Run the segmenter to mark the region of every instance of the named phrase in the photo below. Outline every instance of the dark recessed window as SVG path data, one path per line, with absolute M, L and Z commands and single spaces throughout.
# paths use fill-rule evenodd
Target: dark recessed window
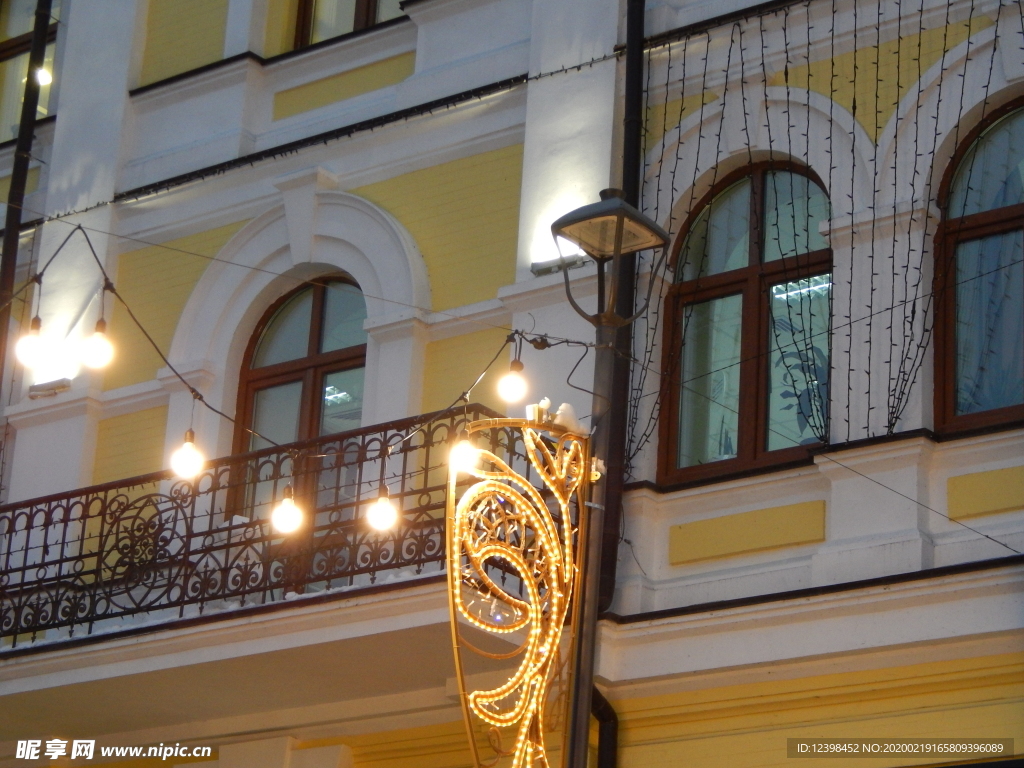
M 667 299 L 666 370 L 661 439 L 660 478 L 667 483 L 695 480 L 807 458 L 809 446 L 827 441 L 828 430 L 832 254 L 819 227 L 830 218 L 830 203 L 820 184 L 800 168 L 763 164 L 730 176 L 697 206 L 676 244 L 674 284 Z

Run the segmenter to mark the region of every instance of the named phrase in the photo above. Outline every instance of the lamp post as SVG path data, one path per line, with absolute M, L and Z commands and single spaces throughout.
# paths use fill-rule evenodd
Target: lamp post
M 573 296 L 567 268 L 563 267 L 566 295 L 573 309 L 595 327 L 596 349 L 591 419 L 592 435 L 592 455 L 603 460 L 608 459 L 611 442 L 609 421 L 616 354 L 615 341 L 617 330 L 628 326 L 647 310 L 655 280 L 667 252 L 669 236 L 662 228 L 624 200 L 619 189 L 602 190 L 600 202 L 581 207 L 563 216 L 552 224 L 551 230 L 557 244 L 561 238 L 574 244 L 597 264 L 597 311 L 592 314 L 585 311 Z M 592 488 L 584 546 L 583 571 L 576 593 L 581 602 L 574 646 L 575 665 L 569 715 L 565 767 L 586 768 L 587 762 L 599 596 L 607 477 L 603 476 Z M 626 318 L 617 313 L 622 257 L 649 249 L 660 249 L 661 253 L 651 271 L 646 300 L 639 310 Z

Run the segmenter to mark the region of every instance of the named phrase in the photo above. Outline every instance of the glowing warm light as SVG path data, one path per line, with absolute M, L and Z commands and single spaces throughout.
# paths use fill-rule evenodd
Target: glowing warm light
M 18 340 L 15 349 L 15 354 L 19 362 L 28 369 L 33 369 L 39 366 L 43 359 L 45 352 L 45 345 L 41 337 L 41 318 L 37 316 L 32 319 L 29 332 Z
M 516 728 L 515 742 L 507 751 L 501 744 L 500 733 L 490 742 L 498 757 L 510 756 L 512 768 L 548 765 L 545 741 L 545 724 L 551 690 L 558 690 L 556 678 L 563 674 L 559 650 L 563 631 L 574 632 L 574 627 L 565 627 L 572 601 L 577 559 L 571 505 L 587 498 L 587 438 L 565 433 L 551 448 L 527 422 L 517 420 L 529 461 L 549 493 L 548 497 L 495 453 L 476 449 L 476 461 L 485 456 L 488 470 L 471 472 L 480 481 L 468 488 L 454 508 L 448 544 L 449 585 L 453 607 L 451 621 L 457 637 L 459 620 L 456 613 L 479 630 L 504 636 L 520 630 L 525 636 L 521 642 L 522 660 L 506 682 L 492 689 L 467 692 L 461 664 L 458 679 L 468 723 L 470 713 L 493 728 Z M 514 570 L 520 590 L 509 591 L 489 575 L 498 559 Z M 501 661 L 509 657 L 474 648 L 475 653 Z M 509 529 L 523 532 L 517 538 L 505 535 Z M 557 503 L 558 517 L 552 516 L 552 502 Z
M 480 451 L 472 445 L 472 444 L 465 435 L 451 448 L 449 455 L 449 462 L 452 469 L 457 473 L 468 473 L 479 464 L 480 455 Z
M 36 70 L 36 77 L 37 81 L 40 86 L 46 86 L 51 84 L 53 79 L 51 73 L 43 67 Z
M 276 531 L 283 534 L 292 533 L 301 526 L 303 519 L 302 511 L 294 502 L 291 486 L 286 486 L 282 499 L 273 510 L 271 516 L 271 523 Z
M 528 384 L 521 372 L 524 366 L 520 360 L 517 359 L 512 361 L 509 372 L 498 381 L 498 393 L 502 400 L 508 403 L 515 403 L 519 402 L 526 396 L 528 389 Z
M 106 334 L 106 322 L 101 318 L 97 323 L 95 332 L 83 341 L 80 350 L 80 357 L 82 364 L 89 368 L 96 369 L 102 369 L 110 363 L 114 355 L 114 349 Z
M 193 430 L 189 429 L 186 433 L 183 445 L 171 455 L 171 467 L 175 474 L 184 479 L 192 479 L 202 470 L 205 463 L 205 456 L 194 446 L 195 436 Z
M 367 511 L 366 518 L 370 526 L 376 530 L 381 531 L 385 531 L 391 529 L 396 525 L 399 515 L 395 506 L 388 496 L 387 489 L 383 487 L 380 497 L 371 505 Z

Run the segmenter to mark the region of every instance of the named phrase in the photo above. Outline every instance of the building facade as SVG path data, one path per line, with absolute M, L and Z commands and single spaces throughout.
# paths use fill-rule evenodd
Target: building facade
M 211 746 L 209 753 L 167 759 L 239 768 L 470 766 L 449 634 L 443 524 L 447 445 L 470 418 L 523 413 L 497 398 L 496 378 L 521 358 L 533 401 L 570 402 L 588 423 L 594 332 L 567 304 L 563 279 L 589 308 L 598 289 L 595 265 L 555 245 L 550 223 L 622 182 L 625 2 L 593 0 L 63 0 L 54 14 L 26 196 L 11 342 L 41 320 L 39 365 L 6 364 L 0 535 L 0 766 L 28 765 L 21 742 L 96 740 L 95 764 L 118 761 L 99 747 Z M 618 715 L 618 765 L 781 766 L 791 738 L 1012 738 L 1024 753 L 1024 9 L 1008 0 L 805 0 L 767 3 L 649 0 L 645 14 L 642 209 L 672 235 L 667 266 L 645 253 L 638 263 L 638 299 L 653 285 L 650 309 L 634 324 L 626 483 L 612 600 L 599 624 L 596 683 Z M 34 2 L 0 2 L 3 129 L 16 133 Z M 267 519 L 288 486 L 308 519 L 294 539 L 274 533 Z M 179 481 L 167 469 L 188 430 L 209 462 L 194 481 Z M 380 534 L 364 522 L 382 483 L 403 510 L 398 528 Z M 102 318 L 116 355 L 101 371 L 83 365 L 80 351 Z M 932 756 L 887 755 L 885 766 L 947 762 Z M 0 175 L 13 165 L 13 140 L 0 143 Z M 38 762 L 77 764 L 70 752 Z

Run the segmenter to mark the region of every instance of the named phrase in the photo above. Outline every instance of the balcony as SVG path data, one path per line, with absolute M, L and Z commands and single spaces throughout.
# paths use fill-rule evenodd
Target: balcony
M 483 406 L 473 405 L 455 412 L 431 414 L 212 461 L 193 481 L 183 481 L 166 471 L 0 507 L 0 654 L 21 648 L 72 642 L 86 636 L 136 631 L 185 619 L 316 598 L 330 592 L 360 593 L 443 574 L 445 558 L 444 520 L 448 443 L 469 421 L 499 416 Z M 295 501 L 306 513 L 306 525 L 287 537 L 275 532 L 269 524 L 270 510 L 287 485 L 294 487 Z M 375 532 L 364 520 L 365 507 L 376 499 L 380 482 L 388 484 L 392 500 L 403 514 L 393 531 Z M 512 434 L 495 430 L 491 440 L 505 442 Z M 501 450 L 514 453 L 518 447 L 509 442 Z

